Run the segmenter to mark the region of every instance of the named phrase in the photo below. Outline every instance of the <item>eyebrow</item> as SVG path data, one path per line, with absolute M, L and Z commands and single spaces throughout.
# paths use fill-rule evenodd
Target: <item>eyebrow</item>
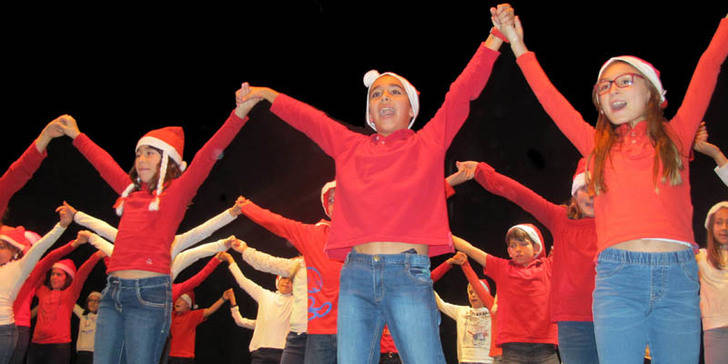
M 393 82 L 390 83 L 385 85 L 379 85 L 373 88 L 370 92 L 370 94 L 375 91 L 383 87 L 383 86 L 390 87 L 394 86 L 402 90 L 404 90 L 403 85 L 402 87 L 399 83 Z

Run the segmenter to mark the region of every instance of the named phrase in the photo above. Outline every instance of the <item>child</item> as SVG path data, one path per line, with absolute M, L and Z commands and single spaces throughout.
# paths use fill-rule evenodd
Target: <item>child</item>
M 728 160 L 719 147 L 708 142 L 708 133 L 704 123 L 701 123 L 695 138 L 694 147 L 693 145 L 694 150 L 713 158 L 716 164 L 715 172 L 723 182 L 724 184 L 728 186 Z
M 728 201 L 723 201 L 714 205 L 708 212 L 705 222 L 705 227 L 707 231 L 707 248 L 701 250 L 696 256 L 698 264 L 700 280 L 700 303 L 702 319 L 705 364 L 725 363 L 728 358 L 728 226 Z
M 505 236 L 510 260 L 495 257 L 480 250 L 461 238 L 453 237 L 456 249 L 465 253 L 483 266 L 485 274 L 493 278 L 498 289 L 498 324 L 496 336 L 496 344 L 502 347 L 503 353 L 500 363 L 531 363 L 558 364 L 559 360 L 556 352 L 557 338 L 557 326 L 551 322 L 548 310 L 552 261 L 552 257 L 544 258 L 544 244 L 540 230 L 532 224 L 519 224 L 510 228 Z
M 18 335 L 14 320 L 13 303 L 23 284 L 35 265 L 40 259 L 43 253 L 60 237 L 72 220 L 70 216 L 62 215 L 59 223 L 42 238 L 33 244 L 31 240 L 36 234 L 25 230 L 22 226 L 15 227 L 5 226 L 0 227 L 0 364 L 7 364 L 11 358 L 16 346 Z
M 95 343 L 94 362 L 98 364 L 115 363 L 124 356 L 127 363 L 151 363 L 159 360 L 169 329 L 171 316 L 170 247 L 189 203 L 225 147 L 229 144 L 246 121 L 245 117 L 256 101 L 239 103 L 223 126 L 199 151 L 188 168 L 182 159 L 184 138 L 181 127 L 171 127 L 154 130 L 146 134 L 137 144 L 134 168 L 128 174 L 102 149 L 80 132 L 74 120 L 68 117 L 63 120 L 64 133 L 73 139 L 73 144 L 94 166 L 113 189 L 121 195 L 115 206 L 121 217 L 114 252 L 110 259 L 107 289 L 100 304 Z M 242 95 L 249 91 L 245 83 L 238 94 Z
M 546 200 L 531 190 L 504 175 L 498 173 L 486 163 L 468 162 L 458 162 L 459 174 L 465 174 L 470 178 L 474 177 L 487 191 L 511 200 L 533 215 L 550 230 L 554 240 L 553 247 L 553 266 L 550 299 L 550 317 L 558 326 L 558 341 L 561 360 L 567 363 L 599 363 L 598 359 L 591 307 L 595 273 L 596 233 L 594 221 L 593 196 L 588 193 L 585 161 L 582 157 L 572 178 L 571 199 L 568 205 L 557 205 Z
M 346 261 L 340 275 L 337 347 L 338 361 L 344 363 L 379 360 L 379 343 L 384 324 L 388 325 L 403 361 L 421 363 L 444 363 L 437 324 L 437 313 L 429 272 L 429 257 L 452 251 L 452 246 L 442 185 L 445 152 L 468 115 L 470 101 L 478 97 L 488 79 L 502 41 L 491 35 L 479 49 L 461 75 L 451 86 L 444 103 L 432 120 L 416 133 L 410 129 L 419 112 L 419 101 L 416 89 L 405 78 L 390 72 L 382 74 L 372 70 L 364 76 L 364 84 L 368 87 L 365 117 L 368 124 L 378 133 L 367 136 L 353 132 L 314 108 L 268 88 L 254 88 L 244 100 L 263 98 L 272 103 L 271 111 L 293 127 L 303 132 L 336 161 L 337 196 L 334 206 L 336 211 L 326 249 L 329 258 Z M 381 275 L 387 279 L 373 279 Z
M 520 21 L 511 14 L 498 19 L 498 25 L 509 40 L 518 64 L 531 88 L 548 114 L 587 161 L 587 168 L 590 172 L 589 189 L 595 196 L 595 222 L 597 234 L 597 261 L 593 308 L 596 341 L 600 361 L 607 363 L 642 363 L 645 345 L 649 343 L 655 362 L 698 363 L 700 347 L 700 322 L 697 269 L 693 251 L 697 246 L 693 236 L 689 175 L 689 161 L 694 135 L 709 103 L 722 63 L 728 52 L 728 19 L 723 18 L 710 44 L 699 60 L 681 106 L 670 122 L 662 115 L 667 102 L 657 69 L 646 61 L 632 56 L 611 57 L 600 69 L 592 94 L 599 116 L 595 127 L 590 126 L 549 81 L 532 53 L 525 46 Z
M 96 323 L 98 308 L 101 297 L 101 292 L 93 291 L 87 296 L 85 309 L 78 305 L 74 305 L 73 313 L 79 318 L 79 325 L 76 346 L 76 364 L 93 364 L 94 338 L 96 330 Z
M 175 301 L 174 310 L 170 332 L 171 340 L 168 364 L 194 364 L 196 327 L 221 307 L 227 299 L 225 294 L 206 309 L 196 309 L 194 293 L 191 291 L 184 293 Z
M 289 322 L 293 304 L 292 287 L 291 278 L 278 277 L 276 283 L 277 292 L 272 292 L 261 287 L 244 276 L 230 254 L 221 252 L 221 259 L 228 262 L 230 271 L 238 283 L 258 304 L 258 311 L 255 322 L 255 329 L 249 345 L 252 364 L 279 364 L 286 339 L 286 335 L 289 330 Z
M 38 302 L 38 311 L 37 320 L 28 354 L 28 364 L 42 364 L 51 363 L 66 364 L 70 363 L 71 349 L 70 319 L 76 302 L 80 294 L 86 279 L 96 265 L 105 255 L 101 252 L 96 252 L 85 262 L 77 272 L 73 261 L 69 259 L 61 260 L 53 264 L 49 271 L 41 271 L 30 277 L 35 281 L 28 281 L 32 286 L 36 287 L 35 292 Z M 80 231 L 77 238 L 87 242 L 89 232 Z M 47 272 L 47 277 L 45 284 L 41 284 Z

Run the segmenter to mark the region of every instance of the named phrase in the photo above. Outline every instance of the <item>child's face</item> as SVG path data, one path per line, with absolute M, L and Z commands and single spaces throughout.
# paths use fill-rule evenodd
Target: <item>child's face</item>
M 375 124 L 377 132 L 382 135 L 386 136 L 398 130 L 407 128 L 414 114 L 411 108 L 410 102 L 404 87 L 398 79 L 389 75 L 385 75 L 376 80 L 370 89 L 369 96 L 369 113 L 371 121 Z
M 468 284 L 467 288 L 467 292 L 469 301 L 472 308 L 480 308 L 484 307 L 484 306 L 477 294 L 470 284 Z
M 175 302 L 174 309 L 174 311 L 178 313 L 182 313 L 186 312 L 190 310 L 190 307 L 188 303 L 183 299 L 182 298 L 178 298 Z
M 328 192 L 328 195 L 326 201 L 328 214 L 330 217 L 333 216 L 334 205 L 335 197 L 335 187 Z
M 609 88 L 605 93 L 598 95 L 600 108 L 611 123 L 615 125 L 620 125 L 628 123 L 633 126 L 638 122 L 645 119 L 647 112 L 647 107 L 651 94 L 647 84 L 648 81 L 642 77 L 637 76 L 633 76 L 631 85 L 624 87 L 620 87 L 614 82 L 610 83 Z M 600 81 L 613 81 L 627 74 L 640 74 L 635 68 L 624 62 L 614 62 L 608 66 L 602 74 Z
M 589 193 L 586 184 L 577 190 L 574 196 L 579 209 L 584 217 L 594 217 L 594 196 Z
M 15 258 L 16 254 L 18 254 L 19 250 L 10 244 L 5 241 L 0 241 L 0 266 L 7 263 Z
M 156 149 L 146 145 L 142 145 L 136 150 L 135 167 L 137 174 L 142 182 L 146 183 L 150 183 L 159 170 L 161 159 L 161 154 Z
M 100 298 L 95 296 L 93 297 L 89 297 L 87 303 L 87 307 L 90 312 L 96 313 L 98 310 Z
M 523 241 L 515 239 L 509 239 L 508 246 L 507 250 L 509 255 L 515 264 L 519 265 L 524 266 L 528 265 L 535 257 L 533 244 L 528 240 Z
M 728 248 L 728 208 L 720 208 L 713 216 L 713 224 L 712 228 L 713 232 L 714 240 L 724 248 Z
M 56 290 L 60 290 L 64 288 L 66 281 L 67 273 L 61 269 L 57 268 L 52 268 L 50 275 L 50 283 L 51 289 Z
M 290 278 L 284 277 L 279 279 L 278 284 L 278 289 L 281 294 L 290 294 L 292 291 L 292 282 Z

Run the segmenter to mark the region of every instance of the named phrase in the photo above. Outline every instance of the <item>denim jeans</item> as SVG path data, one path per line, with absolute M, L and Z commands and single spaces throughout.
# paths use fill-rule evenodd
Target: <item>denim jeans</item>
M 11 359 L 9 364 L 22 364 L 26 363 L 26 355 L 28 347 L 30 342 L 31 336 L 31 331 L 29 326 L 16 326 L 17 330 L 17 342 Z
M 563 364 L 597 364 L 599 363 L 594 332 L 594 323 L 591 321 L 557 321 L 558 329 L 558 339 L 559 345 L 558 349 Z
M 704 343 L 704 360 L 705 364 L 714 364 L 725 363 L 728 359 L 728 327 L 722 327 L 703 331 Z
M 0 364 L 5 364 L 9 363 L 15 348 L 17 342 L 18 336 L 17 330 L 14 323 L 7 325 L 0 325 Z
M 287 334 L 286 343 L 280 360 L 280 364 L 304 364 L 304 356 L 306 351 L 307 335 L 306 333 L 296 333 L 291 331 Z
M 122 279 L 109 275 L 99 306 L 95 339 L 94 364 L 141 364 L 158 363 L 170 328 L 172 306 L 171 297 L 171 282 L 169 276 L 163 276 L 140 279 Z
M 308 334 L 306 345 L 305 358 L 305 364 L 336 364 L 337 350 L 337 334 Z
M 537 343 L 531 343 L 511 342 L 502 344 L 503 354 L 499 362 L 505 364 L 560 364 L 556 348 L 553 344 Z
M 337 355 L 339 363 L 353 364 L 362 363 L 378 363 L 380 359 L 380 339 L 384 325 L 387 324 L 403 362 L 423 364 L 432 363 L 445 363 L 439 333 L 440 316 L 435 302 L 430 275 L 430 264 L 429 257 L 411 253 L 387 255 L 372 255 L 360 254 L 353 251 L 348 255 L 340 275 L 340 285 L 337 328 Z
M 644 253 L 613 249 L 606 249 L 600 253 L 597 264 L 593 306 L 595 333 L 599 358 L 601 363 L 643 363 L 645 347 L 649 345 L 653 363 L 677 363 L 682 364 L 699 363 L 701 324 L 700 320 L 698 272 L 694 254 L 691 250 L 662 253 Z
M 71 354 L 71 343 L 40 344 L 36 343 L 31 343 L 28 350 L 27 364 L 70 364 Z

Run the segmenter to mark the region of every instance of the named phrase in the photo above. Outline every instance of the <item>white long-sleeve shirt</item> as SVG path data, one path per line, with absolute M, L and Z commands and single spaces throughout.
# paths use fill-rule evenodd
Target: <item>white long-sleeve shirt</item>
M 448 316 L 455 320 L 457 325 L 457 353 L 459 362 L 478 363 L 493 363 L 493 358 L 489 356 L 491 340 L 491 315 L 487 308 L 473 308 L 469 306 L 464 306 L 456 305 L 445 302 L 435 292 L 435 298 L 439 309 Z
M 239 307 L 235 306 L 230 308 L 233 319 L 237 326 L 249 329 L 254 331 L 256 322 L 254 319 L 243 318 L 239 311 Z
M 76 349 L 78 351 L 87 351 L 94 352 L 94 340 L 96 329 L 97 313 L 89 312 L 84 316 L 84 309 L 78 305 L 74 305 L 73 313 L 79 318 L 79 326 Z
M 11 261 L 0 267 L 0 325 L 8 325 L 14 323 L 13 304 L 17 294 L 36 264 L 40 259 L 45 251 L 53 245 L 66 229 L 57 223 L 49 232 L 35 243 L 24 255 L 21 259 Z
M 700 283 L 700 304 L 703 327 L 703 331 L 728 326 L 728 270 L 717 269 L 711 265 L 707 259 L 707 253 L 705 249 L 701 249 L 695 256 L 698 264 Z
M 243 289 L 258 303 L 258 309 L 255 324 L 255 328 L 249 346 L 251 352 L 260 348 L 271 348 L 282 349 L 285 347 L 286 337 L 290 327 L 289 323 L 293 305 L 293 296 L 290 294 L 286 295 L 282 294 L 278 291 L 274 292 L 267 290 L 256 284 L 243 275 L 236 263 L 229 264 L 229 269 L 239 285 Z
M 728 163 L 727 163 L 722 166 L 716 166 L 714 170 L 715 172 L 727 187 L 728 185 Z
M 294 298 L 293 309 L 290 321 L 290 330 L 296 333 L 303 333 L 307 332 L 308 309 L 308 298 L 306 265 L 303 258 L 294 258 L 290 259 L 275 257 L 252 248 L 248 247 L 244 251 L 242 255 L 245 262 L 257 270 L 274 274 L 284 277 L 292 277 L 292 293 Z

